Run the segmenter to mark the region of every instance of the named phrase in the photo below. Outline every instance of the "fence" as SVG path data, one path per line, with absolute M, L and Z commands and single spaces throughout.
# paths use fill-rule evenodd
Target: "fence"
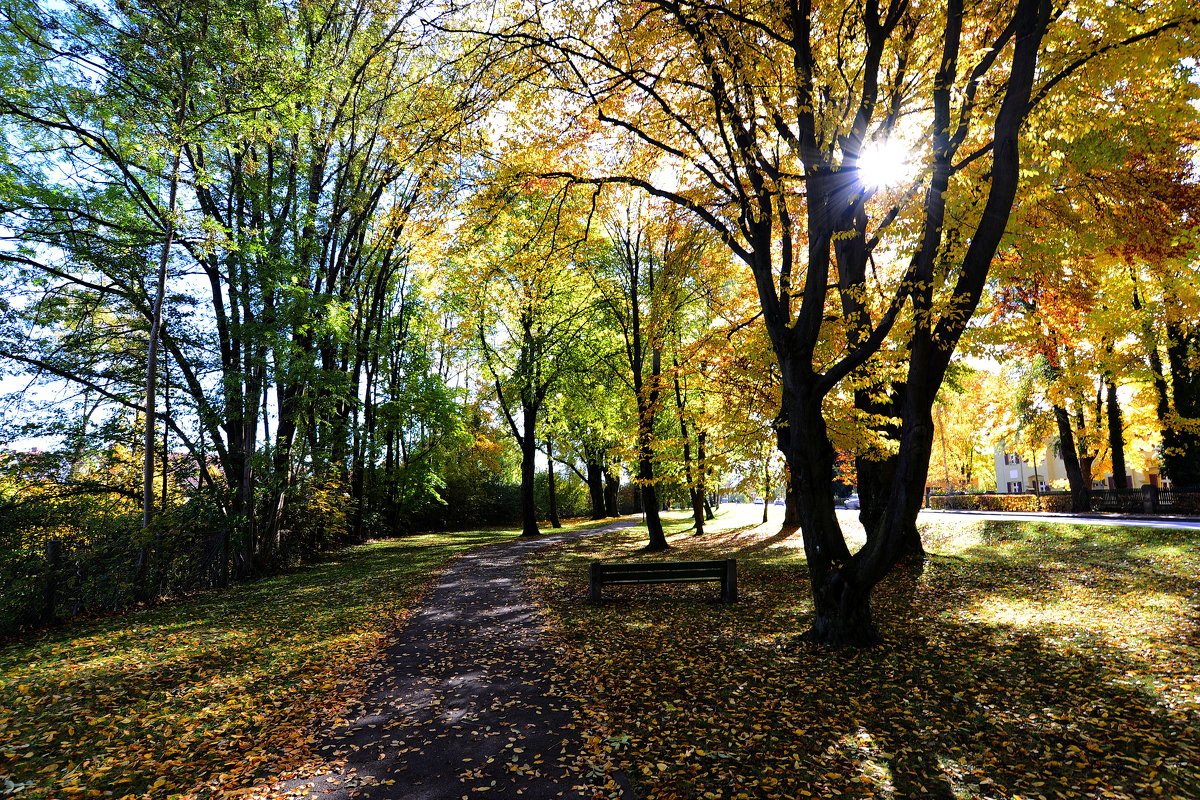
M 1098 512 L 1157 515 L 1200 515 L 1200 492 L 1183 492 L 1163 487 L 1144 486 L 1137 489 L 1114 490 L 1110 489 L 1092 491 L 1091 509 Z M 1069 492 L 1044 492 L 1040 494 L 981 494 L 931 495 L 928 499 L 927 507 L 937 510 L 969 510 L 1015 512 L 1071 512 L 1071 496 Z

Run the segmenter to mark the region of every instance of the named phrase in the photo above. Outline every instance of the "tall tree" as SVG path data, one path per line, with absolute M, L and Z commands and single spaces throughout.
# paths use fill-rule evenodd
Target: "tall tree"
M 378 373 L 381 323 L 403 286 L 414 221 L 433 215 L 452 190 L 445 155 L 470 145 L 459 135 L 483 107 L 484 84 L 461 78 L 476 62 L 433 58 L 436 42 L 419 31 L 429 9 L 421 0 L 398 8 L 365 2 L 343 7 L 241 3 L 126 3 L 103 7 L 80 1 L 45 9 L 21 1 L 4 6 L 4 78 L 23 82 L 21 92 L 4 92 L 0 110 L 23 163 L 21 174 L 1 186 L 7 228 L 18 243 L 0 258 L 24 271 L 27 288 L 46 281 L 82 300 L 81 308 L 113 308 L 132 315 L 130 326 L 141 341 L 159 341 L 181 399 L 167 423 L 198 464 L 219 461 L 216 498 L 224 518 L 216 557 L 221 569 L 244 572 L 287 555 L 288 504 L 304 502 L 303 482 L 331 485 L 361 481 L 365 442 L 351 426 Z M 16 334 L 0 344 L 5 355 L 128 406 L 124 392 L 108 388 L 109 377 L 129 385 L 128 375 L 99 374 L 84 353 L 38 347 L 50 340 Z M 158 293 L 152 264 L 163 265 L 163 331 L 153 337 Z M 44 302 L 21 308 L 31 332 Z
M 522 536 L 539 535 L 534 487 L 540 422 L 550 395 L 568 379 L 577 377 L 590 349 L 586 331 L 594 325 L 595 302 L 590 284 L 577 265 L 587 262 L 596 243 L 590 241 L 586 225 L 586 207 L 580 207 L 574 193 L 558 194 L 547 181 L 532 181 L 509 186 L 499 181 L 483 190 L 477 200 L 477 217 L 462 231 L 456 285 L 464 310 L 464 323 L 471 326 L 497 403 L 521 452 L 521 484 Z
M 1014 202 L 1020 172 L 1019 131 L 1031 108 L 1072 73 L 1123 41 L 1133 44 L 1195 19 L 1194 12 L 1160 4 L 1130 36 L 1105 6 L 1064 14 L 1046 0 L 971 5 L 954 0 L 932 12 L 903 0 L 861 2 L 835 10 L 822 2 L 755 6 L 609 0 L 561 18 L 532 13 L 496 34 L 515 44 L 566 91 L 552 102 L 575 96 L 600 124 L 624 135 L 631 154 L 646 150 L 670 160 L 675 186 L 655 172 L 566 163 L 559 173 L 567 181 L 632 185 L 684 208 L 706 222 L 754 275 L 765 322 L 781 371 L 780 443 L 798 502 L 816 614 L 807 638 L 817 642 L 863 644 L 879 640 L 868 603 L 871 590 L 903 556 L 922 499 L 933 434 L 931 408 L 954 349 L 976 309 Z M 903 309 L 908 322 L 897 332 L 908 343 L 903 378 L 892 401 L 899 424 L 897 453 L 883 512 L 865 547 L 852 555 L 836 522 L 831 482 L 835 458 L 823 412 L 826 397 L 879 350 Z M 892 199 L 862 178 L 862 158 L 872 143 L 905 136 L 906 129 L 928 142 L 920 202 Z M 883 269 L 870 270 L 873 255 L 902 254 Z M 626 156 L 623 163 L 643 167 L 646 162 Z M 1052 26 L 1053 49 L 1042 46 Z
M 670 212 L 659 214 L 644 197 L 628 196 L 623 203 L 615 204 L 606 223 L 613 248 L 611 263 L 593 271 L 593 279 L 610 320 L 619 333 L 624 349 L 625 375 L 635 403 L 637 483 L 648 530 L 647 552 L 668 549 L 660 516 L 659 484 L 662 476 L 655 467 L 661 439 L 656 429 L 664 403 L 672 389 L 665 359 L 680 327 L 683 309 L 692 299 L 689 275 L 697 269 L 705 240 L 695 231 L 682 226 Z

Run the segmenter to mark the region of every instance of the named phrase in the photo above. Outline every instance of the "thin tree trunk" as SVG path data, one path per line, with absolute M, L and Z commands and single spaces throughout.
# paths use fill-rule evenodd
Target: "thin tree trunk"
M 529 537 L 539 536 L 541 532 L 537 525 L 534 487 L 535 483 L 536 423 L 536 409 L 527 404 L 523 408 L 523 419 L 524 429 L 519 441 L 522 456 L 521 467 L 521 483 L 520 492 L 522 516 L 522 536 Z
M 653 352 L 649 389 L 645 394 L 638 392 L 638 428 L 639 480 L 643 509 L 646 519 L 648 542 L 644 549 L 649 553 L 670 549 L 665 537 L 657 494 L 653 460 L 653 430 L 655 419 L 655 409 L 659 396 L 658 381 L 661 373 L 660 364 L 661 352 L 656 348 Z
M 764 458 L 763 467 L 763 478 L 764 482 L 762 487 L 763 503 L 762 525 L 768 523 L 768 512 L 771 502 L 771 492 L 770 469 L 769 456 Z
M 156 284 L 156 291 L 149 334 L 145 387 L 145 430 L 143 476 L 143 528 L 149 528 L 153 521 L 154 511 L 154 450 L 155 434 L 158 348 L 162 325 L 162 318 L 165 295 L 167 269 L 175 231 L 174 217 L 176 208 L 179 170 L 181 159 L 181 147 L 176 147 L 172 166 L 165 234 L 159 257 Z
M 1113 489 L 1123 490 L 1128 488 L 1127 473 L 1123 432 L 1123 423 L 1121 409 L 1118 401 L 1116 385 L 1110 378 L 1106 383 L 1106 412 L 1112 467 L 1113 481 Z
M 708 474 L 710 470 L 707 459 L 706 446 L 707 432 L 701 428 L 697 433 L 698 486 L 697 487 L 701 510 L 706 521 L 713 520 L 715 516 L 708 498 Z
M 1072 498 L 1071 507 L 1072 512 L 1079 513 L 1091 511 L 1091 494 L 1090 487 L 1083 474 L 1069 414 L 1062 405 L 1054 405 L 1053 410 L 1058 430 L 1060 451 L 1066 470 Z
M 685 406 L 681 386 L 678 375 L 679 367 L 678 360 L 674 360 L 673 382 L 680 428 L 685 475 L 694 522 L 695 535 L 699 536 L 704 534 L 704 518 L 701 486 L 694 473 L 691 449 L 691 445 L 685 413 Z
M 562 527 L 558 512 L 556 493 L 556 483 L 553 458 L 553 441 L 548 439 L 546 443 L 547 447 L 548 479 L 549 511 L 549 518 L 551 523 L 551 527 L 557 529 Z

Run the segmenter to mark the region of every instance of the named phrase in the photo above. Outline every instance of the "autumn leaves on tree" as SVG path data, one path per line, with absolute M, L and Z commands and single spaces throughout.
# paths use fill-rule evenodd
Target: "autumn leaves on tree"
M 515 2 L 504 4 L 213 5 L 5 5 L 0 213 L 10 240 L 0 355 L 73 388 L 60 427 L 139 445 L 145 518 L 138 545 L 152 564 L 158 530 L 203 530 L 206 569 L 220 582 L 306 556 L 333 542 L 421 525 L 429 508 L 479 509 L 494 484 L 517 492 L 524 535 L 537 535 L 541 469 L 553 519 L 561 486 L 585 486 L 593 518 L 616 515 L 622 471 L 648 519 L 648 550 L 668 547 L 657 511 L 669 495 L 689 506 L 699 534 L 721 471 L 772 477 L 771 445 L 783 455 L 790 512 L 802 530 L 816 615 L 806 638 L 818 643 L 874 643 L 870 593 L 895 567 L 922 562 L 915 519 L 929 483 L 976 471 L 977 450 L 949 441 L 967 419 L 948 392 L 989 390 L 954 364 L 961 350 L 1022 360 L 1069 466 L 1076 507 L 1085 508 L 1097 464 L 1124 479 L 1131 418 L 1152 407 L 1165 471 L 1178 486 L 1200 485 L 1200 388 L 1196 237 L 1194 9 L 1180 0 L 1131 5 L 1040 0 L 692 3 L 688 0 Z M 852 554 L 836 518 L 833 477 L 855 467 L 868 543 Z M 195 466 L 190 507 L 168 488 L 172 447 Z
M 939 386 L 982 298 L 1013 209 L 1022 168 L 1020 137 L 1030 113 L 1087 68 L 1118 51 L 1161 42 L 1195 21 L 1191 10 L 1162 3 L 1141 12 L 1134 30 L 1113 9 L 1097 6 L 1070 12 L 1042 0 L 968 5 L 955 0 L 931 13 L 904 1 L 870 2 L 836 13 L 817 3 L 734 6 L 680 2 L 600 3 L 558 14 L 531 13 L 487 34 L 512 46 L 514 63 L 536 75 L 548 98 L 543 108 L 564 107 L 618 143 L 619 157 L 594 153 L 575 140 L 543 139 L 543 151 L 569 155 L 549 165 L 542 175 L 593 187 L 626 186 L 673 203 L 705 223 L 752 275 L 779 369 L 782 393 L 777 429 L 799 510 L 817 616 L 808 635 L 812 641 L 862 644 L 877 639 L 869 604 L 870 590 L 905 556 L 921 552 L 913 524 L 924 494 L 934 431 L 932 411 Z M 827 399 L 851 381 L 872 389 L 865 413 L 895 418 L 895 451 L 886 457 L 871 491 L 864 494 L 869 542 L 852 556 L 836 522 L 831 482 L 835 458 L 825 413 Z M 922 167 L 912 185 L 885 192 L 862 176 L 859 164 L 872 145 L 896 139 L 909 141 Z

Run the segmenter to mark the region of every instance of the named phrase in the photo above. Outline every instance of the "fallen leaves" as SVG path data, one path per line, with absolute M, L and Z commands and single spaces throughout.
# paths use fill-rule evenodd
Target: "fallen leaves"
M 0 793 L 20 791 L 20 798 L 95 797 L 221 797 L 310 759 L 310 734 L 314 718 L 335 714 L 366 680 L 359 667 L 378 653 L 381 644 L 437 567 L 464 548 L 512 536 L 495 532 L 419 536 L 347 550 L 310 569 L 143 612 L 69 626 L 0 648 Z
M 807 581 L 799 550 L 777 541 L 774 531 L 674 538 L 671 559 L 737 556 L 743 602 L 728 608 L 713 601 L 703 586 L 622 587 L 603 605 L 585 603 L 587 562 L 635 556 L 644 534 L 633 530 L 568 544 L 540 556 L 533 568 L 543 601 L 557 620 L 566 667 L 560 681 L 572 683 L 597 720 L 589 757 L 626 768 L 645 799 L 831 797 L 1115 798 L 1200 796 L 1200 648 L 1195 638 L 1200 557 L 1180 545 L 1180 532 L 969 522 L 925 532 L 931 557 L 922 575 L 896 575 L 877 590 L 875 612 L 888 641 L 882 647 L 861 651 L 827 650 L 793 643 L 807 623 Z

